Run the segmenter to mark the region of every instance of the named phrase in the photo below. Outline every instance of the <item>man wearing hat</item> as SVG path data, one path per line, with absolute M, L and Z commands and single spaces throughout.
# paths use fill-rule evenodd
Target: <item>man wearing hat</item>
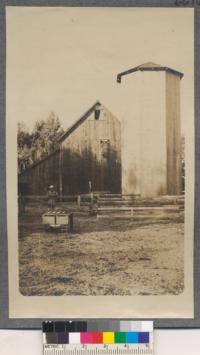
M 55 210 L 55 202 L 58 195 L 53 185 L 50 185 L 48 189 L 47 195 L 48 197 L 48 204 L 49 208 L 53 211 Z

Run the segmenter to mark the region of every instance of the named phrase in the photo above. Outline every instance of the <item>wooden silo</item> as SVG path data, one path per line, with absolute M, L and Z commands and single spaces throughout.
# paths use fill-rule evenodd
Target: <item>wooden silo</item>
M 122 192 L 126 194 L 139 194 L 144 197 L 151 197 L 168 194 L 169 195 L 179 195 L 181 192 L 181 132 L 180 109 L 180 80 L 184 77 L 182 73 L 173 69 L 153 63 L 147 63 L 117 74 L 117 82 L 121 84 L 121 100 L 131 107 L 132 113 L 125 116 L 123 123 L 122 154 Z

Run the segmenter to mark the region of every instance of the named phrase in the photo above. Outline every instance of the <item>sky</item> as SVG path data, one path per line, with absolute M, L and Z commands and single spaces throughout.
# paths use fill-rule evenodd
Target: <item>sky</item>
M 58 115 L 65 129 L 83 114 L 96 100 L 100 100 L 113 114 L 122 120 L 124 115 L 124 109 L 119 86 L 115 80 L 118 73 L 146 62 L 152 62 L 173 68 L 184 73 L 184 77 L 181 81 L 181 105 L 182 131 L 186 130 L 187 123 L 194 115 L 194 57 L 193 9 L 187 8 L 76 8 L 8 7 L 6 14 L 7 38 L 7 120 L 14 123 L 23 122 L 31 129 L 36 120 L 47 118 L 52 110 Z M 130 102 L 126 108 L 131 113 L 133 109 L 131 93 Z

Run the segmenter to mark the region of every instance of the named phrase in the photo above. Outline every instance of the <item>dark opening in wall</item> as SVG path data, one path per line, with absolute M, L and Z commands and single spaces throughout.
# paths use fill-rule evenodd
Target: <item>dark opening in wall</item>
M 101 141 L 100 139 L 101 150 L 101 154 L 103 158 L 108 158 L 109 154 L 110 146 L 110 140 L 108 139 L 102 139 Z
M 100 109 L 96 108 L 98 109 L 95 109 L 94 113 L 95 117 L 95 120 L 99 120 L 100 118 Z

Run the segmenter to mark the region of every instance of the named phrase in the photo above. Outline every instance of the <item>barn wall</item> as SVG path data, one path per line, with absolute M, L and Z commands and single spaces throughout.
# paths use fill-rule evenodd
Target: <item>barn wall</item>
M 48 186 L 53 184 L 60 195 L 84 193 L 89 193 L 89 181 L 91 181 L 93 191 L 108 191 L 113 193 L 117 193 L 121 192 L 121 126 L 119 121 L 101 104 L 100 113 L 100 119 L 95 121 L 94 110 L 87 119 L 76 128 L 61 144 L 61 151 L 49 156 L 25 171 L 20 175 L 19 180 L 21 187 L 24 182 L 28 188 L 26 188 L 26 194 L 35 195 L 42 195 L 46 194 Z
M 182 189 L 181 186 L 181 135 L 180 112 L 180 78 L 170 73 L 166 73 L 166 113 L 167 145 L 167 194 L 172 195 L 180 194 Z
M 120 122 L 103 106 L 100 107 L 100 116 L 99 120 L 95 120 L 94 112 L 92 112 L 86 120 L 80 125 L 76 129 L 73 133 L 62 142 L 62 152 L 63 158 L 62 162 L 63 166 L 63 179 L 62 177 L 63 194 L 87 193 L 89 190 L 89 181 L 91 181 L 93 191 L 100 191 L 121 192 L 121 141 Z
M 25 195 L 46 195 L 47 191 L 49 185 L 54 185 L 57 191 L 59 191 L 59 152 L 57 152 L 52 155 L 33 166 L 33 167 L 29 168 L 20 175 L 18 179 L 19 181 L 19 186 L 25 186 L 25 191 L 26 189 Z

